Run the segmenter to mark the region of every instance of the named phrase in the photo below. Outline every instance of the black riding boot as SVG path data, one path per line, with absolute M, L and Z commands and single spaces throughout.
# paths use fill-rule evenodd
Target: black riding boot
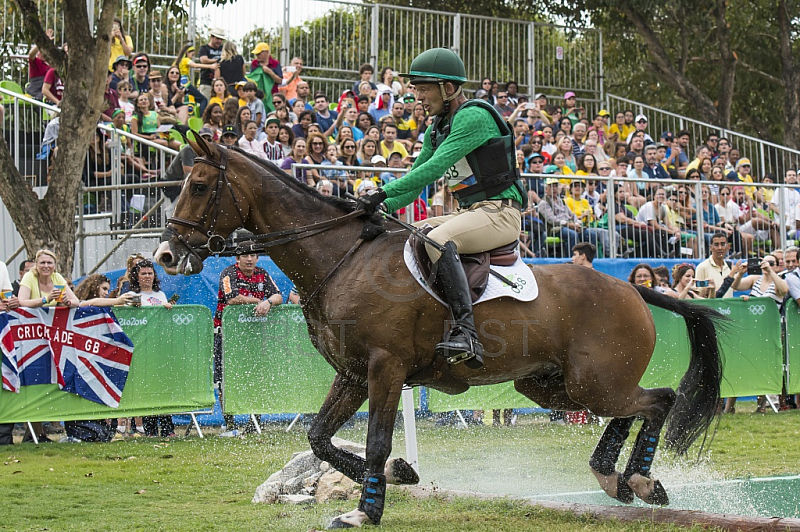
M 437 263 L 437 276 L 440 280 L 446 300 L 450 307 L 453 320 L 453 327 L 445 335 L 444 340 L 436 346 L 435 351 L 437 355 L 445 357 L 451 365 L 463 362 L 471 369 L 479 369 L 484 366 L 482 357 L 483 349 L 478 339 L 474 321 L 472 303 L 467 279 L 462 266 L 454 243 L 450 241 L 445 244 L 445 250 Z

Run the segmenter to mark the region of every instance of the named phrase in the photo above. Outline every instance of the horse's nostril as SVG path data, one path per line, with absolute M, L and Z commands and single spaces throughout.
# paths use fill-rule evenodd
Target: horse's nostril
M 168 252 L 166 252 L 162 254 L 161 259 L 162 264 L 166 265 L 167 266 L 174 266 L 174 258 L 172 254 Z

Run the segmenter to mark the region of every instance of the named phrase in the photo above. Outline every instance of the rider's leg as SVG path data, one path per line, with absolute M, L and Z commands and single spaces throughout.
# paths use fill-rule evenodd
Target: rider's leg
M 485 251 L 506 243 L 512 242 L 518 238 L 521 220 L 520 212 L 514 208 L 500 206 L 499 202 L 481 202 L 468 209 L 460 211 L 430 232 L 428 236 L 433 240 L 444 245 L 444 253 L 430 245 L 426 245 L 426 249 L 432 261 L 437 262 L 437 275 L 440 280 L 453 317 L 453 326 L 443 342 L 437 345 L 436 353 L 446 357 L 452 363 L 467 361 L 467 366 L 476 369 L 482 367 L 482 347 L 479 341 L 474 321 L 471 297 L 467 280 L 458 256 L 459 253 L 475 253 Z

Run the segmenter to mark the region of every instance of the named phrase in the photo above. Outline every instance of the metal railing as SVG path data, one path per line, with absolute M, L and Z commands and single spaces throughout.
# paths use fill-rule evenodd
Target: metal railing
M 657 141 L 663 132 L 669 131 L 675 134 L 682 130 L 689 131 L 691 140 L 689 148 L 693 154 L 697 146 L 702 145 L 709 134 L 715 134 L 728 139 L 731 144 L 731 148 L 739 150 L 740 156 L 750 159 L 754 173 L 761 177 L 771 173 L 779 179 L 783 178 L 787 170 L 800 168 L 800 151 L 776 144 L 697 120 L 689 118 L 611 94 L 606 94 L 607 108 L 612 114 L 611 122 L 613 123 L 613 114 L 623 109 L 631 109 L 636 114 L 645 114 L 648 119 L 648 131 L 652 138 Z
M 708 255 L 712 235 L 721 227 L 730 231 L 731 254 L 743 257 L 782 248 L 794 243 L 798 230 L 792 210 L 797 203 L 788 201 L 789 193 L 797 186 L 778 184 L 749 184 L 727 181 L 676 180 L 656 181 L 645 178 L 584 176 L 523 173 L 522 177 L 528 189 L 544 200 L 544 180 L 554 178 L 563 180 L 561 195 L 565 201 L 572 181 L 597 182 L 598 197 L 589 202 L 593 212 L 586 216 L 579 228 L 565 228 L 544 219 L 533 202 L 524 213 L 521 237 L 524 254 L 531 250 L 535 257 L 571 257 L 571 248 L 575 243 L 586 241 L 598 246 L 601 258 L 639 258 L 643 259 L 686 258 L 702 259 Z M 613 192 L 623 183 L 642 190 L 664 188 L 667 194 L 662 202 L 669 210 L 669 226 L 676 229 L 674 234 L 666 234 L 664 227 L 647 229 L 618 221 L 615 216 L 619 214 Z M 344 174 L 338 184 L 341 196 L 353 195 L 354 180 L 373 179 L 379 187 L 382 173 L 404 174 L 410 169 L 364 166 L 337 166 L 310 164 L 293 164 L 293 169 L 336 171 Z M 443 194 L 440 185 L 431 185 L 418 198 L 426 207 L 428 217 L 434 216 L 433 205 L 442 205 L 442 215 L 455 211 L 458 203 L 448 194 Z M 716 208 L 723 190 L 743 189 L 745 207 L 750 211 L 746 220 L 725 219 L 732 207 Z M 637 218 L 642 204 L 637 205 L 630 198 L 621 204 L 629 217 Z M 405 209 L 401 217 L 410 224 L 416 221 L 412 209 Z M 704 208 L 702 199 L 705 186 L 709 188 L 708 205 L 714 212 Z M 683 189 L 687 192 L 682 206 L 676 203 Z M 777 212 L 787 213 L 781 224 Z M 645 192 L 647 201 L 652 200 L 652 193 Z M 646 221 L 641 217 L 638 221 L 645 225 Z M 336 184 L 336 179 L 327 178 Z M 748 224 L 754 218 L 758 221 Z

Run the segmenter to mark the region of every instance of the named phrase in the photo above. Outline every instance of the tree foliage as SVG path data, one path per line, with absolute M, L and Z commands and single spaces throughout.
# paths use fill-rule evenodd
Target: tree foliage
M 629 98 L 699 118 L 712 123 L 800 148 L 797 105 L 788 105 L 798 99 L 800 84 L 795 78 L 799 66 L 800 40 L 798 40 L 800 3 L 795 0 L 715 0 L 711 2 L 684 0 L 664 2 L 621 0 L 543 0 L 548 12 L 570 21 L 591 24 L 604 31 L 606 84 L 607 90 Z M 781 25 L 782 12 L 786 23 Z

